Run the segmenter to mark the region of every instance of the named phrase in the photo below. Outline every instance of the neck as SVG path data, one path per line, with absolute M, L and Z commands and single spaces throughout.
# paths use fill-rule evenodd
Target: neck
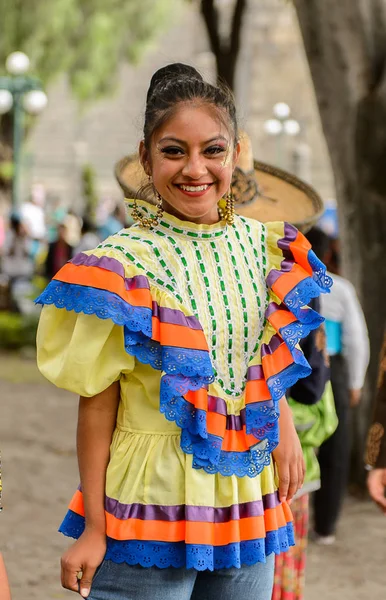
M 204 215 L 195 217 L 190 215 L 186 215 L 180 212 L 171 205 L 165 200 L 163 200 L 163 207 L 166 212 L 182 221 L 190 222 L 194 223 L 198 225 L 212 225 L 219 222 L 221 219 L 218 210 L 217 205 L 211 212 Z

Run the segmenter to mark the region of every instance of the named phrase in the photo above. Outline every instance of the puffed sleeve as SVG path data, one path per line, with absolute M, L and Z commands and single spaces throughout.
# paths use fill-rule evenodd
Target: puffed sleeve
M 57 386 L 83 396 L 91 397 L 101 392 L 114 382 L 118 380 L 123 372 L 127 373 L 133 370 L 135 358 L 126 352 L 124 346 L 124 334 L 123 327 L 115 324 L 111 319 L 100 319 L 94 314 L 86 314 L 69 311 L 64 308 L 57 308 L 53 305 L 47 305 L 42 308 L 37 337 L 37 356 L 38 368 L 46 378 Z

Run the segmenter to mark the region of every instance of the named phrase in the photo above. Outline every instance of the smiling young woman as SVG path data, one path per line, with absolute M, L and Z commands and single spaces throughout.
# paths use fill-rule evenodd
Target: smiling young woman
M 304 467 L 301 449 L 285 398 L 286 388 L 311 372 L 297 342 L 320 324 L 322 318 L 306 306 L 309 299 L 329 290 L 330 281 L 304 237 L 287 223 L 264 224 L 234 215 L 230 185 L 239 150 L 236 111 L 231 93 L 206 83 L 194 68 L 174 63 L 154 73 L 148 92 L 140 156 L 158 204 L 128 199 L 136 224 L 103 241 L 95 250 L 79 254 L 60 271 L 37 301 L 44 305 L 38 332 L 38 365 L 45 376 L 57 385 L 79 394 L 78 451 L 81 486 L 74 495 L 60 531 L 77 539 L 62 558 L 62 585 L 93 600 L 207 600 L 243 597 L 253 600 L 271 599 L 274 557 L 294 543 L 291 512 L 287 503 L 303 483 Z

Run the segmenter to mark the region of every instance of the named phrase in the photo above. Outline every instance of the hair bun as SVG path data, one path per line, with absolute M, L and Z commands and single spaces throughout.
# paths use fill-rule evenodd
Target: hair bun
M 192 66 L 181 63 L 172 63 L 157 70 L 152 76 L 147 94 L 147 102 L 149 101 L 156 87 L 158 87 L 161 83 L 165 83 L 174 78 L 185 78 L 203 81 L 201 74 Z

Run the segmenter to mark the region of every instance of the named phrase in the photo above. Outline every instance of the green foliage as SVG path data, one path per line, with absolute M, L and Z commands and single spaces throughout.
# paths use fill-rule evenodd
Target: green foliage
M 98 195 L 96 191 L 96 176 L 95 171 L 92 166 L 87 164 L 82 167 L 82 188 L 85 211 L 85 215 L 89 218 L 92 223 L 95 223 L 96 213 L 98 205 Z
M 38 322 L 38 315 L 28 316 L 24 316 L 16 313 L 6 312 L 0 312 L 0 348 L 7 349 L 15 349 L 27 346 L 35 347 L 36 334 Z
M 17 50 L 26 52 L 31 59 L 34 74 L 38 75 L 46 85 L 56 74 L 67 72 L 75 94 L 81 101 L 92 100 L 111 91 L 116 84 L 119 66 L 123 61 L 136 62 L 156 36 L 166 25 L 170 24 L 170 19 L 184 0 L 51 0 L 0 0 L 1 29 L 0 44 L 0 70 L 10 52 Z

